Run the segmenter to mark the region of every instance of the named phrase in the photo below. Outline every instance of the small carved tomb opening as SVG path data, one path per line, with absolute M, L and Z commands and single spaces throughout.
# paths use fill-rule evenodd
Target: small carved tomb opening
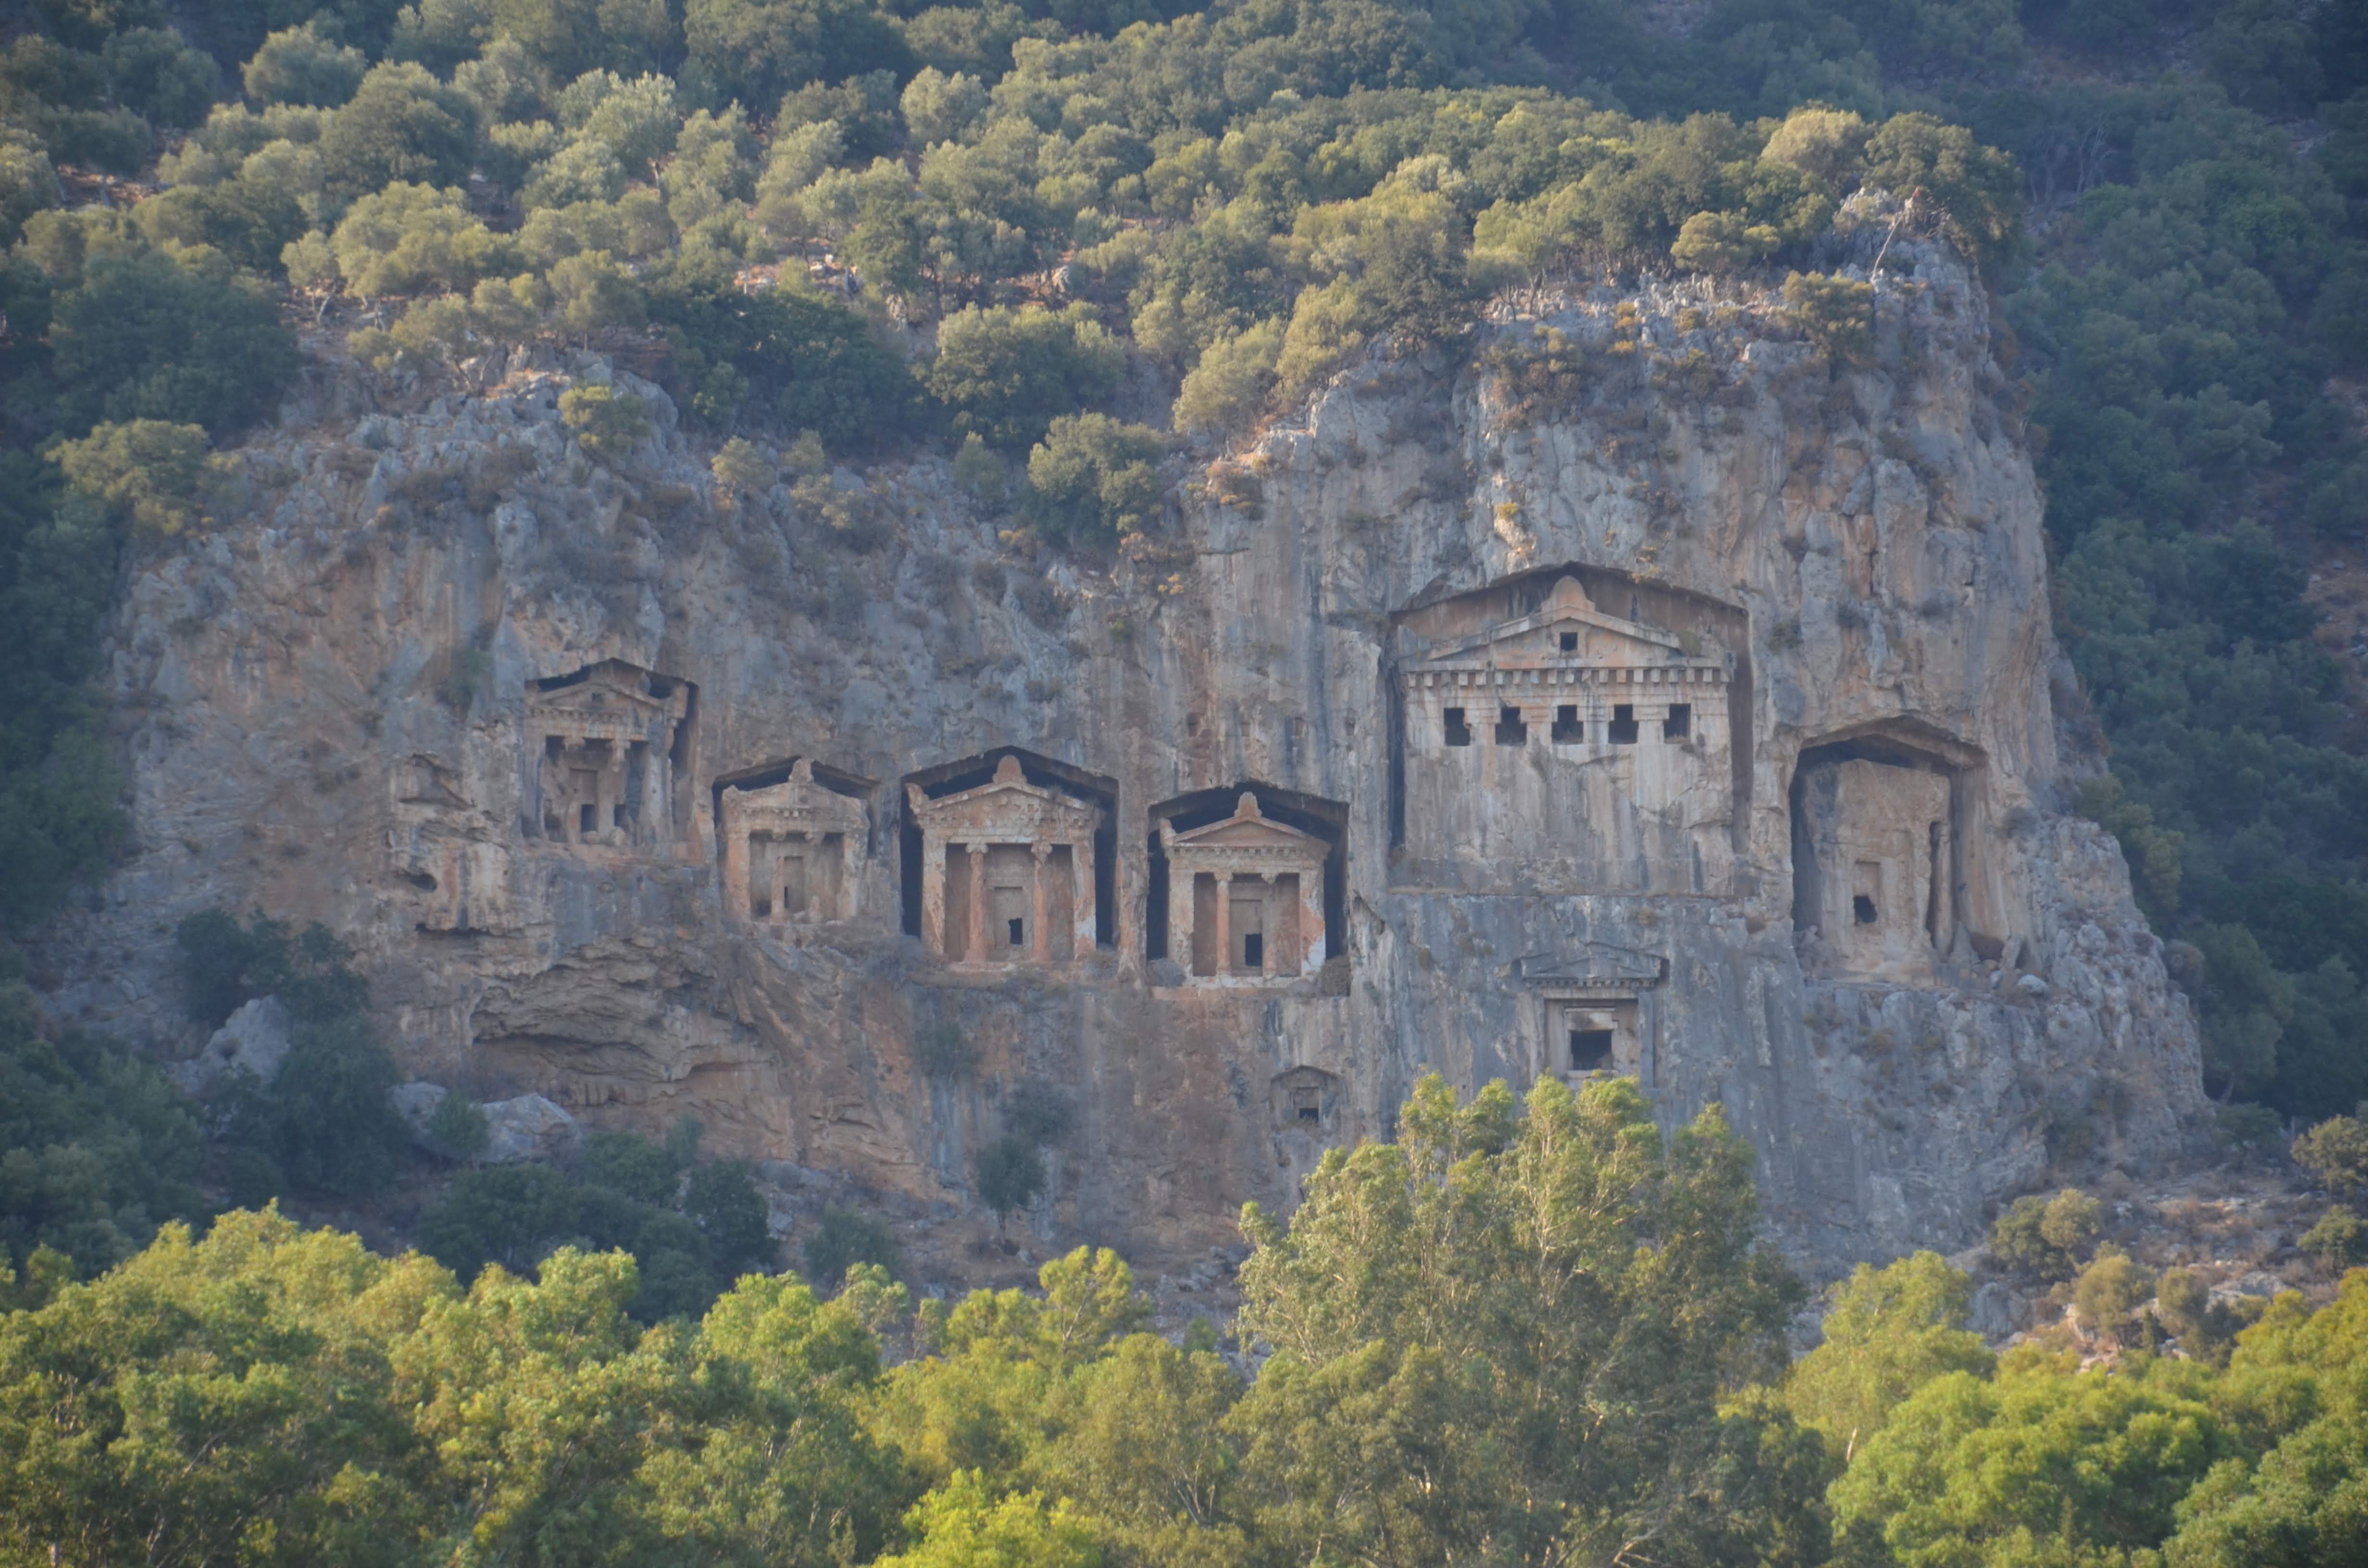
M 1568 1028 L 1566 1032 L 1570 1071 L 1588 1073 L 1604 1070 L 1611 1061 L 1614 1036 L 1611 1028 Z M 1583 1023 L 1584 1016 L 1574 1013 L 1571 1017 Z
M 1526 743 L 1528 732 L 1518 706 L 1501 705 L 1494 734 L 1495 744 L 1501 745 L 1520 745 Z
M 1631 704 L 1614 705 L 1612 717 L 1608 727 L 1609 740 L 1615 744 L 1634 744 L 1638 739 L 1639 727 L 1634 715 L 1634 707 Z
M 1443 710 L 1445 745 L 1456 747 L 1469 747 L 1473 743 L 1472 732 L 1467 722 L 1465 708 L 1450 707 Z
M 1691 705 L 1687 703 L 1674 703 L 1669 706 L 1662 725 L 1662 739 L 1667 740 L 1680 740 L 1690 736 L 1691 724 Z
M 1551 742 L 1559 744 L 1583 744 L 1585 739 L 1585 726 L 1576 704 L 1557 705 L 1550 736 Z
M 1597 994 L 1552 996 L 1547 1005 L 1549 1026 L 1547 1047 L 1561 1073 L 1573 1081 L 1598 1074 L 1640 1070 L 1639 1004 L 1634 997 Z
M 1558 651 L 1564 653 L 1577 653 L 1579 640 L 1577 631 L 1562 631 L 1558 637 Z

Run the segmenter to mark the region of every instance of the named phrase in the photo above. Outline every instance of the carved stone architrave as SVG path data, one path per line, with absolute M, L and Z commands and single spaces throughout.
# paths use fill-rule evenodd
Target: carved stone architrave
M 1537 1072 L 1556 1074 L 1575 1087 L 1592 1077 L 1633 1074 L 1649 1087 L 1657 1075 L 1657 994 L 1667 973 L 1666 960 L 1656 955 L 1589 942 L 1566 954 L 1536 954 L 1515 960 L 1514 976 L 1540 994 Z
M 688 715 L 689 687 L 613 659 L 593 666 L 581 678 L 557 687 L 529 687 L 523 724 L 530 756 L 529 816 L 545 840 L 576 846 L 646 852 L 663 851 L 675 843 L 672 755 L 679 725 Z
M 1097 939 L 1093 838 L 1103 820 L 1100 807 L 1027 780 L 1017 757 L 1005 756 L 990 782 L 932 800 L 916 784 L 906 785 L 908 805 L 923 839 L 922 934 L 927 949 L 954 963 L 973 966 L 1062 961 L 1091 953 Z M 962 854 L 959 951 L 949 939 L 948 855 Z M 1001 886 L 1002 878 L 1019 879 L 1011 890 Z M 1066 927 L 1067 941 L 1060 941 L 1056 926 Z
M 1232 817 L 1181 832 L 1163 819 L 1159 833 L 1168 866 L 1170 945 L 1192 984 L 1239 986 L 1284 983 L 1318 974 L 1325 960 L 1324 869 L 1330 847 L 1322 838 L 1262 816 L 1253 793 L 1244 792 Z M 1245 922 L 1255 920 L 1258 949 L 1255 962 L 1246 943 L 1253 934 Z
M 827 923 L 857 917 L 868 859 L 869 817 L 862 802 L 814 781 L 812 759 L 800 758 L 785 781 L 757 789 L 725 788 L 721 793 L 723 848 L 723 882 L 726 910 L 738 918 L 773 926 Z

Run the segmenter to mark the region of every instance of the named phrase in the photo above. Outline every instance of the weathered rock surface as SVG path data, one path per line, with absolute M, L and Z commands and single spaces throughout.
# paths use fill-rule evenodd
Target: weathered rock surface
M 232 1074 L 244 1072 L 266 1085 L 276 1078 L 292 1047 L 290 1015 L 276 995 L 267 995 L 245 1003 L 211 1035 L 195 1059 L 171 1064 L 172 1074 L 185 1091 L 203 1097 L 220 1088 Z
M 1880 287 L 1875 363 L 1835 369 L 1749 291 L 1598 292 L 1503 313 L 1457 356 L 1366 359 L 1291 422 L 1195 479 L 1165 523 L 1105 567 L 1005 542 L 933 458 L 837 475 L 843 529 L 773 494 L 730 504 L 653 387 L 659 434 L 610 468 L 570 441 L 554 403 L 586 359 L 480 367 L 484 387 L 398 413 L 329 410 L 255 440 L 253 514 L 140 570 L 116 625 L 112 675 L 136 768 L 136 854 L 40 957 L 59 1006 L 85 1022 L 171 1040 L 170 926 L 212 903 L 325 920 L 358 941 L 408 1071 L 540 1096 L 597 1124 L 702 1119 L 712 1149 L 825 1170 L 923 1202 L 966 1201 L 971 1162 L 1033 1079 L 1059 1086 L 1074 1109 L 1037 1231 L 1187 1258 L 1227 1244 L 1242 1200 L 1286 1204 L 1324 1148 L 1384 1133 L 1417 1074 L 1527 1082 L 1602 1042 L 1673 1123 L 1715 1100 L 1756 1145 L 1777 1232 L 1816 1267 L 1972 1240 L 1988 1201 L 2037 1177 L 2056 1129 L 2082 1120 L 2126 1164 L 2172 1155 L 2201 1105 L 2195 1034 L 2106 835 L 2070 816 L 2058 694 L 2077 692 L 2050 637 L 2039 494 L 1989 347 L 1984 295 L 1944 253 L 1902 242 Z M 1215 905 L 1170 901 L 1157 829 L 1218 820 L 1253 788 L 1266 813 L 1329 844 L 1320 975 L 1205 984 L 1167 944 L 1173 909 L 1223 930 Z M 1022 747 L 1029 779 L 1102 812 L 1099 841 L 980 862 L 978 915 L 999 942 L 1065 917 L 1093 937 L 1049 966 L 947 963 L 919 938 L 923 881 L 910 801 L 986 782 L 1000 747 Z M 1532 349 L 1547 325 L 1583 346 L 1582 372 L 1541 372 Z M 802 778 L 859 808 L 800 837 Z M 723 821 L 749 835 L 727 888 Z

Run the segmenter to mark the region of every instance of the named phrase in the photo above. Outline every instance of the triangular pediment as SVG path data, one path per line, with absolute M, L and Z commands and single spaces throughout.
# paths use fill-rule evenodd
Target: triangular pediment
M 1468 662 L 1476 655 L 1495 656 L 1526 664 L 1550 658 L 1577 656 L 1602 663 L 1660 663 L 1684 652 L 1679 636 L 1597 610 L 1576 578 L 1562 578 L 1540 609 L 1431 649 L 1416 663 Z M 1561 646 L 1565 632 L 1579 633 L 1580 648 L 1575 653 Z
M 670 715 L 677 710 L 679 696 L 655 697 L 649 691 L 650 674 L 626 663 L 611 660 L 594 666 L 580 678 L 562 687 L 541 688 L 531 695 L 529 706 L 535 711 L 550 713 Z
M 1240 798 L 1234 816 L 1168 835 L 1170 844 L 1178 848 L 1278 849 L 1304 848 L 1320 859 L 1329 849 L 1323 839 L 1262 815 L 1253 794 L 1244 793 Z
M 1517 978 L 1532 985 L 1584 987 L 1643 986 L 1657 984 L 1663 976 L 1663 960 L 1658 955 L 1598 943 L 1584 943 L 1565 951 L 1527 955 L 1515 961 Z
M 1016 757 L 1006 755 L 989 782 L 931 800 L 916 784 L 906 785 L 915 815 L 924 823 L 962 821 L 969 824 L 1029 819 L 1050 824 L 1068 824 L 1088 831 L 1099 823 L 1099 810 L 1092 804 L 1027 780 Z

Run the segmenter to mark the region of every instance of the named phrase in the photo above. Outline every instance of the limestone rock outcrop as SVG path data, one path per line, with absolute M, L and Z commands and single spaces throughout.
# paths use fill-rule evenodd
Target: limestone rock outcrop
M 657 389 L 586 357 L 475 365 L 470 390 L 363 413 L 345 387 L 250 443 L 251 513 L 140 568 L 115 626 L 112 672 L 136 776 L 132 859 L 40 955 L 62 1010 L 171 1046 L 171 925 L 212 903 L 324 920 L 357 941 L 407 1071 L 541 1096 L 595 1125 L 702 1119 L 711 1149 L 825 1170 L 926 1203 L 965 1201 L 973 1152 L 1009 1124 L 1024 1085 L 1054 1085 L 1072 1108 L 1042 1222 L 1067 1236 L 1184 1256 L 1226 1243 L 1245 1199 L 1285 1206 L 1324 1148 L 1386 1133 L 1411 1082 L 1434 1067 L 1459 1084 L 1630 1071 L 1672 1124 L 1715 1100 L 1755 1144 L 1777 1233 L 1817 1267 L 1971 1238 L 1995 1198 L 2034 1180 L 2075 1120 L 2132 1164 L 2173 1154 L 2201 1107 L 2195 1032 L 2106 835 L 2067 813 L 2076 774 L 2055 712 L 2072 680 L 2051 638 L 2039 496 L 1976 285 L 1944 250 L 1903 239 L 1879 279 L 1873 362 L 1837 365 L 1748 286 L 1540 293 L 1452 350 L 1359 361 L 1299 415 L 1190 476 L 1165 520 L 1106 562 L 1035 549 L 959 492 L 938 457 L 838 471 L 831 517 L 804 515 L 790 493 L 722 494 Z M 659 433 L 612 466 L 568 438 L 556 395 L 588 374 L 645 398 Z M 1233 820 L 1281 825 L 1274 865 L 1213 856 Z M 1879 233 L 1833 259 L 1863 274 Z

